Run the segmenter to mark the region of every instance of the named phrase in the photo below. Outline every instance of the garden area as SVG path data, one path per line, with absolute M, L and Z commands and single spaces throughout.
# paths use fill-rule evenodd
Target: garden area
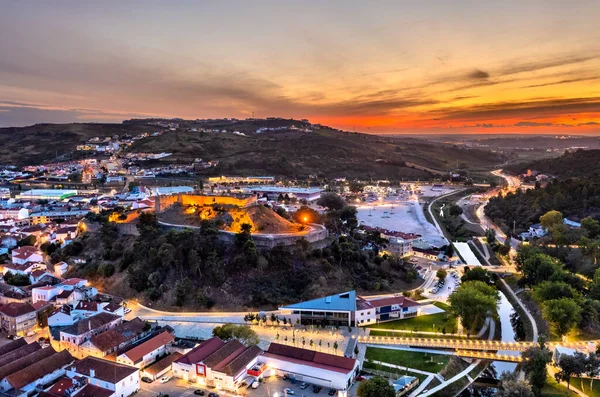
M 378 348 L 368 347 L 366 353 L 366 360 L 368 360 L 368 368 L 380 369 L 385 370 L 386 366 L 378 366 L 373 361 L 378 361 L 396 365 L 420 370 L 435 373 L 441 371 L 448 363 L 451 356 L 438 354 L 382 348 Z
M 441 302 L 435 302 L 434 305 L 444 311 L 443 313 L 439 313 L 428 315 L 422 315 L 408 319 L 396 320 L 377 324 L 372 327 L 377 329 L 402 330 L 417 332 L 430 332 L 455 333 L 457 329 L 457 322 L 455 317 L 450 312 L 450 308 L 448 305 Z M 378 336 L 390 336 L 386 334 L 379 335 L 382 331 L 371 331 L 369 335 Z

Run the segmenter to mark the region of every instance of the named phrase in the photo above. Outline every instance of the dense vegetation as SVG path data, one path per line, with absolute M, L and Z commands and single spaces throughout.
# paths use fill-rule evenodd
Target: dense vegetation
M 139 236 L 119 236 L 115 225 L 105 221 L 98 233 L 89 233 L 83 238 L 84 252 L 91 256 L 86 264 L 74 269 L 74 274 L 105 282 L 104 289 L 127 297 L 139 296 L 163 307 L 178 307 L 210 308 L 214 305 L 226 308 L 263 308 L 353 289 L 372 292 L 403 289 L 416 280 L 417 274 L 409 264 L 392 257 L 382 257 L 377 254 L 377 248 L 382 242 L 377 234 L 351 233 L 356 226 L 356 210 L 341 201 L 342 207 L 336 206 L 339 200 L 333 199 L 325 203 L 331 206 L 321 221 L 340 236 L 323 248 L 314 248 L 304 240 L 292 247 L 277 246 L 272 249 L 257 249 L 247 227 L 237 234 L 234 245 L 218 240 L 219 231 L 211 221 L 203 221 L 199 229 L 170 230 L 166 231 L 159 228 L 154 213 L 141 213 L 138 224 Z M 58 250 L 52 254 L 53 261 L 65 259 L 64 250 Z M 370 241 L 376 250 L 362 250 Z
M 542 215 L 549 211 L 554 210 L 560 211 L 564 216 L 575 219 L 582 219 L 589 216 L 600 217 L 600 184 L 597 180 L 577 179 L 568 179 L 566 180 L 554 180 L 543 188 L 539 187 L 524 191 L 519 190 L 515 193 L 510 193 L 503 197 L 498 196 L 491 199 L 485 208 L 486 215 L 507 232 L 512 232 L 513 221 L 516 221 L 515 233 L 519 233 L 527 230 L 531 224 L 537 223 Z
M 545 159 L 523 164 L 514 164 L 505 167 L 505 170 L 517 174 L 522 174 L 530 170 L 534 170 L 546 174 L 563 178 L 574 178 L 597 179 L 600 175 L 600 150 L 576 150 L 578 151 L 567 152 L 559 158 Z

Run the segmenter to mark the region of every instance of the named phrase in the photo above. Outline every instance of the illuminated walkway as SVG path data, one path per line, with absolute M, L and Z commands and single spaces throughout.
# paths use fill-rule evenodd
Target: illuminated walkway
M 523 351 L 533 346 L 537 346 L 536 342 L 509 342 L 467 339 L 445 339 L 423 338 L 399 337 L 373 336 L 358 336 L 358 342 L 361 343 L 387 345 L 397 345 L 419 347 L 454 349 L 467 350 L 495 350 L 518 351 Z M 557 345 L 573 349 L 578 348 L 586 348 L 589 342 L 596 343 L 600 341 L 579 341 L 570 343 L 556 342 L 550 342 L 546 343 L 547 347 L 551 350 Z

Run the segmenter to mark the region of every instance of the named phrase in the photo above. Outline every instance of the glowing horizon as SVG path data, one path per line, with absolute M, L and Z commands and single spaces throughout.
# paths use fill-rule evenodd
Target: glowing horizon
M 305 119 L 343 129 L 375 133 L 497 133 L 600 134 L 600 30 L 595 27 L 600 16 L 600 6 L 592 1 L 566 2 L 555 1 L 455 2 L 429 2 L 425 4 L 397 2 L 306 1 L 297 3 L 224 1 L 219 3 L 180 1 L 173 3 L 139 0 L 116 3 L 57 2 L 53 4 L 25 1 L 4 3 L 0 20 L 0 126 L 18 126 L 44 122 L 120 121 L 136 117 L 222 118 L 275 117 Z

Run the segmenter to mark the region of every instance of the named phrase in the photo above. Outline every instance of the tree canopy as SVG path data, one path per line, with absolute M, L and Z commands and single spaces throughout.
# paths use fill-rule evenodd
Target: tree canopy
M 387 380 L 381 377 L 374 377 L 360 383 L 357 390 L 357 397 L 395 397 L 395 392 L 393 387 L 389 384 Z
M 496 288 L 481 281 L 467 281 L 459 286 L 454 293 L 450 295 L 449 300 L 453 312 L 462 319 L 462 324 L 471 331 L 477 331 L 483 324 L 486 317 L 497 317 L 497 305 L 499 298 Z

